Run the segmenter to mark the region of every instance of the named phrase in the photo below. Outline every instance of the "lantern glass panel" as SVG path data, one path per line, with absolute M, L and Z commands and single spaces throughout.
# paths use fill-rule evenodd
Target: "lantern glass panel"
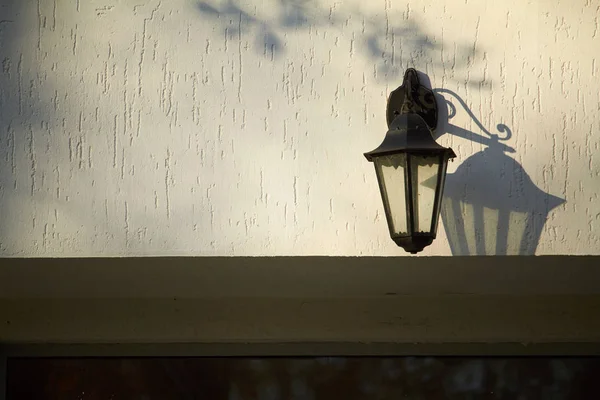
M 374 162 L 390 230 L 391 236 L 402 236 L 407 235 L 409 231 L 408 222 L 407 201 L 406 180 L 407 173 L 406 166 L 406 154 L 401 153 L 390 155 L 375 157 Z
M 445 184 L 448 163 L 448 159 L 444 155 L 440 159 L 441 164 L 439 171 L 440 175 L 439 184 L 436 196 L 437 196 L 434 215 L 432 233 L 436 235 L 438 225 L 440 212 L 442 208 L 443 200 L 443 196 Z
M 414 233 L 428 233 L 433 231 L 432 221 L 437 215 L 435 208 L 436 198 L 436 190 L 441 190 L 438 186 L 438 179 L 441 157 L 438 155 L 429 156 L 423 155 L 410 155 L 410 169 L 412 189 L 412 195 L 414 219 Z

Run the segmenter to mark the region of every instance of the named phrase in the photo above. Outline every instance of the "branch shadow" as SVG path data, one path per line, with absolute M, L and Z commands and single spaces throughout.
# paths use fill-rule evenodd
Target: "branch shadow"
M 563 204 L 565 200 L 545 192 L 536 186 L 521 164 L 506 154 L 516 152 L 513 148 L 501 142 L 510 140 L 513 132 L 505 124 L 498 124 L 497 129 L 503 136 L 489 132 L 480 122 L 461 98 L 449 89 L 433 89 L 439 108 L 439 118 L 436 137 L 448 133 L 488 147 L 474 154 L 461 163 L 455 172 L 447 175 L 441 215 L 450 246 L 453 255 L 534 255 L 546 222 L 552 210 Z M 454 98 L 485 135 L 478 134 L 450 123 L 451 119 L 457 115 L 457 109 L 444 95 Z
M 337 5 L 327 8 L 319 4 L 318 0 L 274 0 L 276 18 L 263 17 L 245 10 L 238 0 L 228 0 L 220 1 L 198 1 L 197 9 L 201 15 L 219 24 L 223 29 L 223 34 L 229 38 L 239 38 L 243 35 L 253 35 L 257 53 L 265 56 L 270 55 L 271 59 L 282 57 L 286 52 L 285 36 L 290 32 L 301 30 L 312 31 L 321 28 L 332 28 L 341 33 L 352 21 L 356 22 L 356 33 L 352 35 L 352 47 L 373 64 L 376 76 L 384 80 L 397 79 L 408 66 L 427 65 L 445 68 L 444 62 L 439 53 L 443 48 L 443 43 L 429 36 L 419 24 L 411 17 L 408 11 L 391 15 L 383 14 L 368 14 L 358 9 L 343 9 Z M 472 43 L 463 45 L 453 44 L 456 55 L 451 62 L 453 73 L 464 67 L 472 66 L 483 53 Z M 483 82 L 477 82 L 473 86 L 481 87 Z

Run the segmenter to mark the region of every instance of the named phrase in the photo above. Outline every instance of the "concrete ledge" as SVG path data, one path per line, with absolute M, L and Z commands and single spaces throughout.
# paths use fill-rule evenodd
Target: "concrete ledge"
M 564 256 L 516 257 L 178 257 L 110 258 L 0 259 L 0 298 L 194 298 L 265 297 L 285 298 L 296 297 L 337 298 L 392 295 L 428 295 L 461 294 L 488 295 L 507 294 L 511 295 L 600 294 L 600 256 Z
M 198 299 L 17 299 L 0 301 L 0 341 L 6 343 L 272 343 L 299 342 L 414 343 L 550 343 L 565 342 L 600 343 L 600 296 L 497 296 L 447 295 L 443 296 L 392 296 L 376 298 L 320 299 L 262 299 L 256 298 Z
M 385 346 L 438 345 L 445 343 L 484 344 L 521 343 L 549 344 L 564 343 L 587 344 L 593 348 L 600 338 L 600 257 L 550 256 L 546 257 L 365 257 L 264 257 L 0 259 L 0 341 L 12 345 L 29 343 L 166 344 L 210 343 L 214 344 L 347 343 L 367 343 Z

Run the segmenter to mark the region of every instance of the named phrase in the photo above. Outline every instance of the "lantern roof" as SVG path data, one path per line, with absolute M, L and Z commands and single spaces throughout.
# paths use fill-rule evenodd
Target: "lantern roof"
M 415 113 L 400 114 L 393 120 L 383 141 L 377 148 L 364 154 L 368 161 L 373 161 L 374 156 L 375 157 L 399 153 L 418 153 L 435 155 L 445 153 L 448 158 L 454 158 L 455 154 L 450 148 L 446 148 L 440 145 L 435 141 L 427 124 L 421 116 Z

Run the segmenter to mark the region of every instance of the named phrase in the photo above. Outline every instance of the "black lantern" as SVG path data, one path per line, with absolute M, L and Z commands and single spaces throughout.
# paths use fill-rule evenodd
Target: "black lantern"
M 416 70 L 411 68 L 405 72 L 403 84 L 389 95 L 387 107 L 387 122 L 389 130 L 380 146 L 374 150 L 364 154 L 367 160 L 374 163 L 391 237 L 397 245 L 414 254 L 431 244 L 436 235 L 448 160 L 455 157 L 454 152 L 437 144 L 432 135 L 436 127 L 438 116 L 436 101 L 433 92 L 420 84 Z

